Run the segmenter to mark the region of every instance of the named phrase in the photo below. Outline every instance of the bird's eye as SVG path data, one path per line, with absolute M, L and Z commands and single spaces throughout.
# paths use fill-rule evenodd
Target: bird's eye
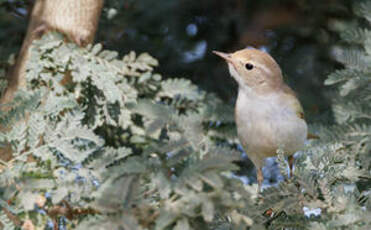
M 254 66 L 250 63 L 246 63 L 245 66 L 246 69 L 248 70 L 252 70 Z

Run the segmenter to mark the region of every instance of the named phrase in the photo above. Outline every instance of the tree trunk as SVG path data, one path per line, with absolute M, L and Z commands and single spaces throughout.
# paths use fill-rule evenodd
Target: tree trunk
M 10 102 L 13 98 L 15 91 L 19 88 L 24 88 L 26 83 L 25 72 L 26 63 L 28 58 L 28 51 L 33 41 L 34 40 L 39 38 L 45 33 L 51 31 L 57 31 L 62 33 L 71 41 L 81 46 L 84 46 L 93 42 L 103 4 L 103 0 L 36 0 L 35 4 L 33 8 L 26 36 L 18 57 L 16 63 L 8 75 L 8 86 L 0 101 L 1 104 Z
M 63 33 L 69 41 L 74 42 L 80 46 L 84 46 L 93 42 L 104 0 L 36 0 L 35 4 L 34 4 L 26 36 L 15 64 L 9 72 L 7 76 L 8 80 L 8 86 L 0 100 L 1 105 L 11 102 L 17 89 L 26 87 L 26 63 L 29 57 L 29 49 L 33 41 L 40 38 L 44 33 L 51 31 L 57 31 Z M 7 161 L 12 157 L 10 146 L 5 147 L 0 149 L 0 159 Z M 0 131 L 6 131 L 2 126 L 0 123 Z

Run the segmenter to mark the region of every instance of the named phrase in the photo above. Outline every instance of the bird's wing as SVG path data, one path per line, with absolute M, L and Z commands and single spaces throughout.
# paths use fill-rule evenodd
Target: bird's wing
M 284 83 L 283 90 L 284 96 L 289 103 L 289 106 L 294 110 L 298 117 L 304 120 L 304 112 L 302 107 L 299 101 L 296 96 L 295 92 L 288 86 L 285 84 Z
M 283 89 L 284 95 L 290 103 L 289 106 L 294 110 L 298 117 L 304 120 L 304 112 L 302 107 L 298 99 L 297 98 L 295 93 L 289 86 L 285 85 L 284 85 Z M 307 135 L 307 139 L 319 139 L 319 136 L 309 133 Z

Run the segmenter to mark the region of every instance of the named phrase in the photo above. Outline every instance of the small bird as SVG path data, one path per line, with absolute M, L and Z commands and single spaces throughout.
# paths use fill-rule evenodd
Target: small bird
M 304 119 L 304 113 L 301 105 L 292 89 L 284 83 L 282 73 L 280 67 L 272 57 L 268 53 L 255 49 L 244 49 L 231 53 L 227 53 L 212 51 L 217 55 L 221 57 L 227 62 L 231 76 L 238 82 L 238 95 L 235 108 L 235 120 L 239 139 L 248 156 L 254 164 L 257 170 L 258 191 L 260 191 L 263 180 L 264 180 L 262 170 L 265 158 L 275 156 L 278 149 L 282 149 L 288 157 L 290 172 L 291 174 L 294 161 L 293 154 L 304 147 L 304 144 L 307 138 L 307 125 Z

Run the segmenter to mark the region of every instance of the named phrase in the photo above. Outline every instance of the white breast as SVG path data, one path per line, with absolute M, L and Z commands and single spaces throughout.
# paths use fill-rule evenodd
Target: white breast
M 254 163 L 256 165 L 262 165 L 266 157 L 274 156 L 278 148 L 283 149 L 288 156 L 303 148 L 307 133 L 307 126 L 304 120 L 299 118 L 293 109 L 281 101 L 277 95 L 273 94 L 266 96 L 257 95 L 250 91 L 242 90 L 240 88 L 236 106 L 236 121 L 239 139 L 249 157 Z

